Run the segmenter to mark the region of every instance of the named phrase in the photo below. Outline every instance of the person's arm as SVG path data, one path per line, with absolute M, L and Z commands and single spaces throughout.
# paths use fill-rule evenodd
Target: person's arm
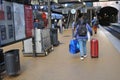
M 88 29 L 88 32 L 89 30 L 91 37 L 93 34 L 92 33 L 92 29 L 90 25 L 87 23 L 86 25 Z
M 95 22 L 95 20 L 94 18 L 91 22 L 93 22 L 91 23 Z
M 77 34 L 78 24 L 74 31 L 74 38 L 78 37 L 77 36 Z

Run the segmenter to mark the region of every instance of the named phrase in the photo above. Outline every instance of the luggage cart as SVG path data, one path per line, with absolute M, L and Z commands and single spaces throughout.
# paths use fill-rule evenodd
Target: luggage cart
M 47 56 L 49 52 L 53 51 L 54 49 L 53 50 L 53 45 L 51 44 L 50 35 L 50 29 L 39 29 L 35 28 L 34 34 L 34 38 L 31 38 L 23 41 L 23 52 L 24 56 Z

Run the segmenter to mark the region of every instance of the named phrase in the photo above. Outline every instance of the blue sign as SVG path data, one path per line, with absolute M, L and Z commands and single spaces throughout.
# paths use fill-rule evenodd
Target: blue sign
M 87 7 L 93 7 L 93 2 L 85 2 Z
M 32 6 L 33 10 L 37 10 L 41 8 L 40 7 L 39 5 L 34 5 Z

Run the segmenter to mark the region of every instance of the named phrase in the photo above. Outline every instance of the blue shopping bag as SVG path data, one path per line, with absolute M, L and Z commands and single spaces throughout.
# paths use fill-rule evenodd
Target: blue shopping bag
M 71 39 L 69 45 L 69 52 L 72 54 L 76 54 L 80 51 L 79 48 L 80 47 L 77 40 L 75 39 Z

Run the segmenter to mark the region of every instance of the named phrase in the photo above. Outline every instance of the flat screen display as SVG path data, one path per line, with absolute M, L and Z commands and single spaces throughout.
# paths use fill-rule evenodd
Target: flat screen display
M 75 2 L 98 2 L 100 0 L 58 0 L 58 3 L 69 3 L 72 2 L 70 3 Z

